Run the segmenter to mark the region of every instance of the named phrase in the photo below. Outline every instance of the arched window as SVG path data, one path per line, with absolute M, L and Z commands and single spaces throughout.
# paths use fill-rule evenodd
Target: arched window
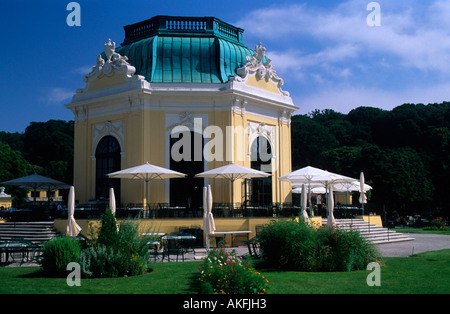
M 113 172 L 121 170 L 121 149 L 118 140 L 112 136 L 105 136 L 98 143 L 95 154 L 96 162 L 96 199 L 104 198 L 105 199 L 109 198 L 109 188 L 113 187 L 115 192 L 116 202 L 120 204 L 120 179 L 113 179 L 108 177 L 107 174 Z
M 257 170 L 269 173 L 272 173 L 272 147 L 269 141 L 266 137 L 262 136 L 258 136 L 253 142 L 250 148 L 251 168 Z M 272 177 L 266 178 L 255 178 L 250 180 L 252 203 L 255 206 L 268 206 L 272 204 Z

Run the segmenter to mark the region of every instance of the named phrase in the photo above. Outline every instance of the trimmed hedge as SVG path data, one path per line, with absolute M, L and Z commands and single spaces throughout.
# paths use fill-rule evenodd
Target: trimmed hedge
M 310 227 L 306 224 L 293 221 L 283 221 L 273 221 L 262 230 L 259 236 L 263 257 L 268 266 L 275 268 L 286 270 L 307 271 L 348 271 L 365 269 L 370 262 L 381 262 L 381 256 L 375 246 L 364 238 L 356 231 L 344 231 L 339 229 L 322 227 L 317 229 Z

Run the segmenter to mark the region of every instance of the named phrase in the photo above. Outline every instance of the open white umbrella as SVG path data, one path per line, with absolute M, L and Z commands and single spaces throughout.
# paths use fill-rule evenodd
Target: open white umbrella
M 76 222 L 74 218 L 75 200 L 75 193 L 74 188 L 75 187 L 71 186 L 69 191 L 68 204 L 68 212 L 67 233 L 69 236 L 73 237 L 77 236 L 82 229 Z
M 310 189 L 311 189 L 311 193 L 320 194 L 325 194 L 326 192 L 326 190 L 324 186 L 320 184 L 319 185 L 311 184 Z M 309 190 L 303 182 L 302 186 L 293 188 L 292 191 L 292 193 L 296 193 L 300 194 L 304 192 L 302 191 L 304 190 L 307 195 L 309 191 Z M 305 188 L 303 189 L 303 185 L 305 185 Z
M 347 204 L 349 203 L 349 192 L 359 191 L 360 193 L 361 189 L 361 185 L 359 181 L 355 181 L 351 182 L 339 183 L 333 184 L 334 191 L 337 191 L 346 192 Z M 363 189 L 364 193 L 372 189 L 371 185 L 364 184 Z
M 333 191 L 333 187 L 331 186 L 329 187 L 328 202 L 328 209 L 327 226 L 331 228 L 332 227 L 336 227 L 336 223 L 333 212 L 334 212 L 334 204 Z
M 344 176 L 314 167 L 308 166 L 279 177 L 279 181 L 285 181 L 289 182 L 293 185 L 299 185 L 303 183 L 307 183 L 309 191 L 308 202 L 311 206 L 311 184 L 316 183 L 320 183 L 327 189 L 329 185 L 338 183 L 355 181 L 356 179 Z
M 210 170 L 194 175 L 197 177 L 220 178 L 227 179 L 231 181 L 232 191 L 232 204 L 234 209 L 234 181 L 238 179 L 247 179 L 259 177 L 266 177 L 271 176 L 271 174 L 246 167 L 238 165 L 232 163 L 227 165 Z
M 203 229 L 205 234 L 206 244 L 206 248 L 208 252 L 210 250 L 210 246 L 209 235 L 214 233 L 216 229 L 215 227 L 214 218 L 212 212 L 212 194 L 210 185 L 207 186 L 209 187 L 204 187 L 203 194 L 203 207 L 204 211 L 203 220 Z
M 150 180 L 158 179 L 181 178 L 187 176 L 185 174 L 161 167 L 150 164 L 147 162 L 145 164 L 130 168 L 119 171 L 113 173 L 107 174 L 110 178 L 115 178 L 136 179 L 145 181 L 146 187 L 146 208 L 148 208 L 148 184 Z

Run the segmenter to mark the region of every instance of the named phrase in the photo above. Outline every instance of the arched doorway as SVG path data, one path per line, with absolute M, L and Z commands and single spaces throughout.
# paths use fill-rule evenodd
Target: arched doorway
M 252 143 L 250 148 L 251 168 L 257 170 L 272 173 L 272 147 L 268 139 L 263 136 L 258 136 Z M 268 206 L 272 204 L 272 177 L 266 178 L 255 178 L 250 180 L 251 195 L 252 206 Z
M 109 178 L 106 174 L 121 170 L 121 150 L 118 140 L 112 136 L 105 136 L 98 143 L 95 154 L 96 162 L 96 191 L 95 195 L 96 199 L 109 199 L 109 188 L 113 187 L 115 192 L 116 202 L 120 204 L 120 179 Z
M 179 137 L 174 137 L 170 136 L 170 169 L 176 171 L 177 171 L 188 175 L 184 178 L 170 179 L 170 206 L 180 206 L 196 210 L 203 205 L 203 193 L 204 179 L 194 177 L 195 175 L 204 171 L 203 142 L 203 137 L 201 134 L 189 131 L 179 133 Z M 180 159 L 175 157 L 172 150 L 177 141 L 181 141 L 185 144 L 176 147 L 176 153 L 184 157 Z M 197 147 L 196 143 L 201 144 Z

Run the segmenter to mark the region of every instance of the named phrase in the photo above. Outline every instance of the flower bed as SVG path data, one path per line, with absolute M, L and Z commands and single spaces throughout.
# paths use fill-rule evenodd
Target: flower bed
M 237 257 L 234 250 L 229 254 L 222 246 L 218 249 L 215 249 L 210 251 L 202 266 L 198 269 L 200 273 L 199 278 L 201 285 L 201 293 L 228 294 L 265 294 L 268 288 L 268 280 L 253 268 L 250 260 L 244 260 Z

